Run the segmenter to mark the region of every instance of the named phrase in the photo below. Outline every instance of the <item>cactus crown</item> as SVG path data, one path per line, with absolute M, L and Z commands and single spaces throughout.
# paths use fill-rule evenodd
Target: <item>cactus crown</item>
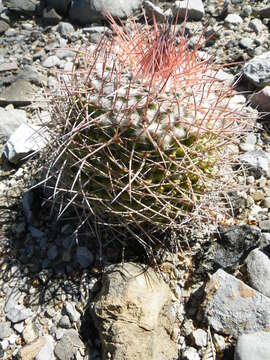
M 70 73 L 60 76 L 61 91 L 53 97 L 54 132 L 57 124 L 61 132 L 57 134 L 54 157 L 52 164 L 54 182 L 54 199 L 65 199 L 60 208 L 60 215 L 72 204 L 77 210 L 81 208 L 87 220 L 94 220 L 95 224 L 106 225 L 117 236 L 125 230 L 145 244 L 145 239 L 152 241 L 157 233 L 170 229 L 179 229 L 192 219 L 200 220 L 215 217 L 216 201 L 222 187 L 231 181 L 222 171 L 231 164 L 232 156 L 226 145 L 235 143 L 245 130 L 248 118 L 247 114 L 233 105 L 233 90 L 231 86 L 218 82 L 215 75 L 218 68 L 212 61 L 199 59 L 199 44 L 191 51 L 187 40 L 182 34 L 176 44 L 176 30 L 169 25 L 161 26 L 154 20 L 152 25 L 139 26 L 133 20 L 129 24 L 129 30 L 121 27 L 109 16 L 116 37 L 108 39 L 104 36 L 98 45 L 88 44 L 85 50 L 78 52 L 76 62 L 79 66 Z

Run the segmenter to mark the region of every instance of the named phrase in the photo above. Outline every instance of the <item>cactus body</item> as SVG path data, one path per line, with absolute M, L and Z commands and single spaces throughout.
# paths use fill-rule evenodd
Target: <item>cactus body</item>
M 241 109 L 235 109 L 231 104 L 233 89 L 215 79 L 214 64 L 210 61 L 199 60 L 198 49 L 189 50 L 187 41 L 182 37 L 176 46 L 174 35 L 166 27 L 166 33 L 154 23 L 154 27 L 139 28 L 133 24 L 133 35 L 112 23 L 117 33 L 117 37 L 107 40 L 103 38 L 98 46 L 91 45 L 79 54 L 76 60 L 80 67 L 64 78 L 60 78 L 61 92 L 53 98 L 53 119 L 58 128 L 53 167 L 57 190 L 55 194 L 65 193 L 66 208 L 71 204 L 83 209 L 87 216 L 94 217 L 97 223 L 108 225 L 111 229 L 123 226 L 130 231 L 152 232 L 179 228 L 195 216 L 206 218 L 211 217 L 212 204 L 207 203 L 213 196 L 217 198 L 220 190 L 228 180 L 223 170 L 233 159 L 227 150 L 229 144 L 236 143 L 245 130 L 248 117 Z

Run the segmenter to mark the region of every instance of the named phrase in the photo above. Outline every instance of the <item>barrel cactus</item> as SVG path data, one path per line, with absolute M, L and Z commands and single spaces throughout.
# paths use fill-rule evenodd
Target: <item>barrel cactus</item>
M 111 232 L 118 238 L 132 236 L 145 244 L 158 239 L 161 232 L 180 229 L 193 219 L 200 221 L 216 218 L 222 195 L 231 179 L 227 172 L 234 160 L 234 155 L 230 148 L 246 130 L 249 117 L 243 109 L 236 109 L 233 103 L 233 87 L 217 80 L 215 75 L 219 68 L 212 60 L 200 58 L 199 44 L 190 50 L 188 41 L 183 34 L 176 36 L 176 26 L 157 24 L 154 19 L 153 25 L 139 25 L 131 20 L 126 27 L 119 26 L 110 18 L 114 36 L 102 38 L 98 46 L 90 43 L 77 53 L 72 72 L 59 75 L 59 90 L 51 96 L 52 111 L 53 153 L 49 168 L 48 185 L 54 187 L 53 198 L 61 204 L 59 210 L 61 215 L 71 206 L 96 228 L 104 229 L 104 238 Z

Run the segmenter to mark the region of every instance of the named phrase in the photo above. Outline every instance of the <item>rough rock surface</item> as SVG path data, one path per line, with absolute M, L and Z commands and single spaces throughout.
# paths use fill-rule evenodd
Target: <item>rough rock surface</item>
M 103 287 L 94 304 L 94 315 L 96 326 L 98 327 L 103 347 L 103 356 L 104 360 L 110 358 L 115 360 L 130 359 L 158 360 L 165 359 L 178 359 L 176 343 L 170 337 L 173 322 L 168 320 L 170 316 L 171 294 L 169 288 L 157 275 L 151 268 L 146 269 L 142 266 L 131 263 L 125 263 L 124 265 L 112 266 L 108 268 L 103 277 Z
M 249 359 L 256 360 L 268 360 L 270 352 L 270 332 L 255 332 L 257 333 L 242 334 L 238 339 L 236 347 L 234 356 L 234 360 L 245 360 Z
M 269 329 L 270 325 L 270 318 L 269 314 L 270 310 L 270 299 L 246 285 L 246 284 L 220 269 L 212 276 L 205 289 L 206 296 L 205 301 L 205 316 L 210 326 L 216 331 L 225 334 L 229 334 L 237 338 L 240 334 L 252 331 L 259 331 Z

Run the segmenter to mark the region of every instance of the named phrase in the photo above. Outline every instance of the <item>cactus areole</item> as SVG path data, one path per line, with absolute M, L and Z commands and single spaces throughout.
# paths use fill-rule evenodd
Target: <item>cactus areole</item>
M 98 45 L 89 44 L 82 50 L 78 51 L 73 70 L 59 76 L 61 90 L 52 96 L 53 120 L 58 129 L 53 163 L 50 168 L 55 179 L 54 197 L 65 200 L 61 207 L 62 214 L 71 205 L 81 209 L 86 216 L 95 220 L 95 224 L 104 225 L 117 232 L 124 227 L 129 234 L 143 234 L 151 240 L 155 233 L 169 229 L 178 229 L 194 218 L 199 220 L 215 218 L 219 196 L 230 182 L 225 170 L 234 159 L 227 146 L 237 142 L 245 130 L 249 115 L 242 109 L 236 109 L 233 105 L 233 87 L 216 79 L 217 65 L 211 60 L 202 60 L 199 55 L 200 44 L 191 49 L 183 33 L 176 37 L 176 26 L 160 25 L 154 20 L 152 25 L 140 25 L 131 20 L 125 27 L 119 26 L 109 17 L 115 34 L 108 39 L 105 35 Z

